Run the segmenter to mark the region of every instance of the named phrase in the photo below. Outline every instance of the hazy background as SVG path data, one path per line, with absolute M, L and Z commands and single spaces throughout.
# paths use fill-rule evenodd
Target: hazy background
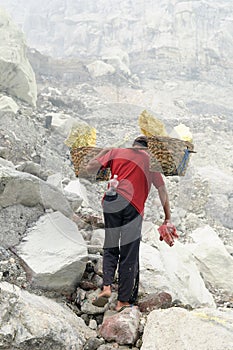
M 96 1 L 82 1 L 72 0 L 40 1 L 32 0 L 28 1 L 0 0 L 0 4 L 6 8 L 25 33 L 28 46 L 37 50 L 41 53 L 56 58 L 63 58 L 81 60 L 85 65 L 97 59 L 114 66 L 115 70 L 131 83 L 143 88 L 147 91 L 153 88 L 152 96 L 148 98 L 144 96 L 136 97 L 134 102 L 143 102 L 146 98 L 146 104 L 159 112 L 167 113 L 174 108 L 174 99 L 183 99 L 184 105 L 179 107 L 195 113 L 219 113 L 223 112 L 228 115 L 232 115 L 232 103 L 231 92 L 233 57 L 233 28 L 232 21 L 233 5 L 231 0 L 217 1 L 213 0 L 187 1 L 172 0 L 152 1 L 112 1 L 108 0 Z

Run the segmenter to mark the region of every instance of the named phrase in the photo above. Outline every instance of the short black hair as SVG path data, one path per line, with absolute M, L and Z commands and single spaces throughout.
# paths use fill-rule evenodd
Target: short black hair
M 142 135 L 140 136 L 139 136 L 134 140 L 133 145 L 134 146 L 136 144 L 138 144 L 144 147 L 148 147 L 148 141 L 146 136 Z

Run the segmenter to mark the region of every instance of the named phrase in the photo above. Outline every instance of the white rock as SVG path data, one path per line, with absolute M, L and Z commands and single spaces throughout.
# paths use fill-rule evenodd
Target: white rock
M 4 112 L 14 112 L 12 113 L 16 114 L 19 108 L 15 101 L 10 97 L 6 96 L 1 96 L 0 94 L 0 110 Z
M 68 192 L 64 190 L 63 192 L 66 198 L 69 202 L 71 207 L 74 212 L 78 210 L 79 209 L 81 205 L 83 200 L 82 200 L 78 194 L 74 193 Z
M 57 113 L 53 112 L 48 114 L 48 115 L 52 116 L 52 121 L 51 123 L 52 129 L 65 137 L 67 137 L 72 127 L 77 121 L 77 119 L 71 116 L 64 113 Z
M 191 236 L 194 242 L 193 244 L 189 244 L 188 247 L 192 253 L 195 257 L 200 270 L 205 281 L 210 283 L 213 287 L 222 289 L 226 292 L 232 294 L 233 288 L 233 257 L 229 253 L 223 243 L 220 239 L 215 231 L 211 227 L 207 225 L 207 226 L 199 228 L 192 232 Z
M 89 323 L 89 328 L 95 330 L 96 330 L 98 325 L 97 324 L 96 320 L 92 319 L 91 319 Z
M 92 77 L 97 77 L 101 76 L 115 73 L 115 69 L 112 65 L 102 62 L 104 61 L 97 60 L 87 65 L 88 70 Z
M 80 280 L 86 267 L 87 255 L 87 249 L 86 244 L 82 236 L 79 232 L 76 224 L 59 212 L 49 213 L 40 218 L 37 223 L 33 228 L 28 230 L 27 235 L 17 248 L 17 253 L 26 263 L 33 272 L 33 283 L 41 287 L 48 289 L 71 291 Z
M 195 307 L 201 306 L 216 307 L 212 296 L 206 288 L 194 258 L 186 246 L 176 241 L 173 247 L 169 247 L 164 241 L 159 241 L 159 235 L 156 226 L 151 223 L 147 223 L 143 228 L 143 239 L 147 241 L 147 243 L 141 243 L 140 253 L 141 257 L 140 270 L 140 287 L 143 292 L 150 293 L 157 291 L 165 291 L 172 295 L 173 299 L 178 299 Z
M 64 191 L 65 191 L 76 194 L 77 195 L 82 198 L 85 204 L 86 205 L 90 204 L 89 203 L 87 195 L 87 193 L 86 189 L 84 185 L 80 183 L 79 179 L 74 179 L 76 180 L 71 180 L 68 185 L 64 187 Z
M 62 174 L 60 173 L 55 173 L 57 174 L 50 175 L 48 176 L 47 181 L 50 184 L 54 186 L 60 188 L 58 189 L 62 190 Z
M 2 191 L 0 191 L 0 207 L 6 207 L 11 206 L 17 204 L 22 204 L 26 206 L 31 207 L 35 206 L 39 204 L 43 206 L 44 209 L 51 209 L 60 211 L 71 218 L 72 212 L 70 205 L 65 197 L 62 192 L 55 187 L 40 179 L 35 176 L 8 168 L 0 166 L 0 179 L 2 187 Z
M 205 350 L 209 349 L 214 350 L 230 350 L 233 345 L 232 331 L 233 311 L 229 309 L 198 309 L 191 312 L 180 308 L 171 308 L 164 310 L 155 310 L 150 313 L 148 317 L 143 336 L 143 342 L 141 350 L 166 350 L 170 349 L 177 350 Z

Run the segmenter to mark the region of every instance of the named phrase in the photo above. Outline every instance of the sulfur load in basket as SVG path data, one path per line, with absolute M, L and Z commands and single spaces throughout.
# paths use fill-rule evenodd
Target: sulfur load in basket
M 150 156 L 150 171 L 158 171 L 162 173 L 166 176 L 173 176 L 177 175 L 180 176 L 184 176 L 187 168 L 190 156 L 190 153 L 194 153 L 194 148 L 193 144 L 188 141 L 184 141 L 179 139 L 165 136 L 152 136 L 148 138 L 148 149 Z
M 91 159 L 97 156 L 97 155 L 101 150 L 101 148 L 88 146 L 86 147 L 73 147 L 70 151 L 72 162 L 73 163 L 76 176 L 79 177 L 87 179 L 91 181 L 108 181 L 110 177 L 110 169 L 100 168 L 100 169 L 96 175 L 90 174 L 88 174 L 86 170 L 86 166 Z

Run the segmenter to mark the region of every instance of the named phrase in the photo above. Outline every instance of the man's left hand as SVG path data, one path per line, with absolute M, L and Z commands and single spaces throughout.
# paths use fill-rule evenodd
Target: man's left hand
M 178 238 L 179 237 L 176 231 L 176 230 L 175 226 L 171 223 L 170 222 L 165 224 L 164 224 L 159 227 L 158 230 L 160 234 L 160 238 L 161 242 L 163 239 L 169 246 L 173 246 L 174 244 L 174 240 Z

